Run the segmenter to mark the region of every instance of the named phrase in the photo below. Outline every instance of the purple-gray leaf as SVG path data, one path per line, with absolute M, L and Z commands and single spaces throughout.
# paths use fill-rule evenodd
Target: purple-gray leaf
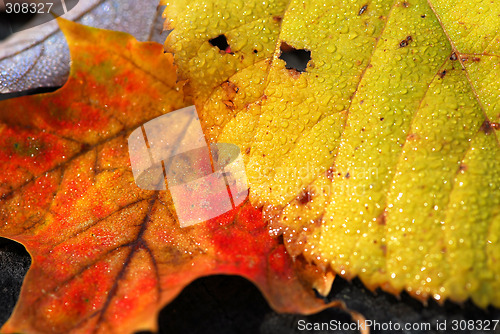
M 7 97 L 13 93 L 27 91 L 43 87 L 57 87 L 63 85 L 67 78 L 69 71 L 70 56 L 66 41 L 55 20 L 40 25 L 14 34 L 4 41 L 0 41 L 0 99 Z M 162 28 L 161 11 L 158 6 L 158 0 L 85 0 L 78 3 L 73 9 L 62 17 L 90 26 L 107 29 L 128 32 L 141 41 L 152 40 L 160 42 L 166 37 L 160 35 Z

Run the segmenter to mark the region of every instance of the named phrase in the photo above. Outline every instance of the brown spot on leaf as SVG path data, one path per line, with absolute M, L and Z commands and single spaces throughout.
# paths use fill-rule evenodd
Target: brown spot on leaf
M 328 179 L 333 181 L 333 179 L 336 173 L 336 170 L 334 166 L 331 167 L 325 172 L 326 176 Z
M 297 199 L 300 204 L 304 205 L 308 203 L 312 200 L 312 196 L 311 192 L 307 189 L 305 189 L 298 195 Z
M 410 141 L 417 140 L 421 137 L 416 133 L 412 133 L 407 136 L 407 141 Z
M 380 225 L 385 226 L 386 224 L 386 211 L 382 212 L 376 219 L 377 223 Z
M 222 101 L 226 106 L 227 107 L 232 110 L 235 108 L 235 104 L 233 100 L 237 93 L 238 93 L 239 89 L 235 84 L 229 81 L 226 81 L 220 85 L 223 89 L 225 96 L 223 100 Z
M 439 72 L 439 76 L 442 80 L 444 78 L 447 72 L 448 71 L 444 70 L 440 73 Z
M 324 213 L 321 214 L 321 215 L 312 221 L 311 220 L 311 225 L 314 225 L 316 227 L 321 227 L 321 226 L 323 222 Z
M 500 128 L 500 123 L 496 123 L 485 120 L 482 125 L 480 129 L 482 131 L 487 134 L 489 134 L 493 132 L 493 130 L 499 130 Z
M 247 148 L 246 148 L 245 152 L 247 155 L 250 154 L 251 150 L 251 148 L 249 147 Z
M 460 164 L 459 169 L 459 171 L 467 171 L 468 167 L 466 164 Z
M 453 52 L 450 57 L 449 59 L 453 61 L 456 61 L 458 58 L 455 52 Z
M 360 8 L 360 9 L 358 13 L 358 16 L 362 15 L 367 9 L 368 5 L 366 4 L 364 5 Z
M 229 81 L 225 81 L 225 82 L 221 84 L 222 89 L 223 88 L 226 95 L 229 99 L 231 99 L 235 97 L 236 93 L 238 93 L 239 89 L 235 84 Z
M 226 106 L 228 109 L 234 110 L 235 109 L 235 105 L 233 101 L 231 100 L 223 100 L 225 101 L 222 101 Z
M 273 16 L 273 20 L 276 22 L 280 23 L 281 22 L 283 18 L 281 16 L 275 15 L 277 16 Z
M 401 41 L 399 45 L 400 47 L 404 47 L 408 46 L 411 41 L 413 40 L 411 36 L 407 36 L 404 40 Z

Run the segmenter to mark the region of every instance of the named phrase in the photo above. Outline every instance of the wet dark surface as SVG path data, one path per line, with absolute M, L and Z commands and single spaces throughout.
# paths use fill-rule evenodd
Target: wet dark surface
M 11 35 L 15 31 L 20 29 L 18 28 L 25 26 L 29 21 L 33 19 L 36 14 L 22 14 L 16 15 L 8 14 L 4 11 L 0 11 L 0 41 L 6 38 Z
M 23 2 L 8 0 L 3 2 L 8 10 L 0 11 L 0 40 L 4 39 L 13 33 L 19 32 L 27 29 L 32 28 L 53 20 L 74 8 L 78 2 L 78 0 L 65 0 L 64 4 L 59 0 L 48 0 L 26 1 Z M 24 3 L 24 6 L 19 5 Z

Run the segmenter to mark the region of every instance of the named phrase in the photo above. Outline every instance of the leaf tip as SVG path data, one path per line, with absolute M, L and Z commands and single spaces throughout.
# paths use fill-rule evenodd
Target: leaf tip
M 58 24 L 60 28 L 63 32 L 66 35 L 72 32 L 74 32 L 75 29 L 77 25 L 79 24 L 66 19 L 59 17 L 57 18 L 56 19 Z

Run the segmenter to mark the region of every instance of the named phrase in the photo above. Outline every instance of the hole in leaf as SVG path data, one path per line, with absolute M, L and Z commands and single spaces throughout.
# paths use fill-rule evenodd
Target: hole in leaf
M 299 72 L 304 72 L 306 69 L 308 64 L 311 59 L 311 51 L 303 49 L 296 49 L 284 42 L 282 42 L 281 47 L 281 53 L 279 58 L 285 61 L 287 69 L 294 69 Z
M 228 44 L 226 36 L 222 34 L 215 38 L 209 40 L 209 43 L 213 46 L 218 48 L 222 51 L 228 52 L 229 44 Z

